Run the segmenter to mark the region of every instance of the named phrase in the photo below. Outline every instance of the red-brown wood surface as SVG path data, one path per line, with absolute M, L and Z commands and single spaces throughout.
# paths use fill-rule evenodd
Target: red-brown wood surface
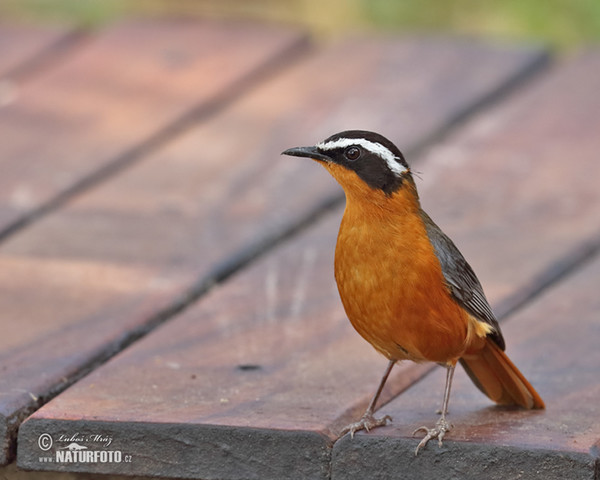
M 230 95 L 238 95 L 250 80 L 305 44 L 303 35 L 286 29 L 238 23 L 130 22 L 100 32 L 96 38 L 21 87 L 18 100 L 0 109 L 0 224 L 5 226 L 81 180 L 85 176 L 127 153 L 129 148 L 144 142 L 194 108 L 197 115 L 217 111 Z M 0 322 L 4 332 L 0 340 L 1 371 L 0 424 L 2 463 L 8 459 L 13 437 L 21 418 L 92 364 L 99 348 L 107 354 L 120 345 L 127 331 L 157 313 L 166 301 L 175 302 L 174 288 L 179 285 L 169 273 L 162 274 L 149 266 L 136 264 L 135 257 L 120 265 L 118 256 L 95 257 L 92 252 L 104 249 L 98 242 L 125 244 L 131 253 L 144 241 L 144 231 L 131 240 L 118 223 L 86 211 L 85 228 L 79 231 L 73 223 L 65 225 L 56 238 L 37 236 L 38 245 L 50 247 L 51 253 L 28 245 L 27 235 L 12 237 L 3 247 L 0 278 L 2 285 Z M 86 255 L 75 249 L 75 244 L 89 250 Z M 125 190 L 121 197 L 126 207 L 129 194 Z M 17 251 L 11 251 L 11 245 L 23 246 Z M 108 223 L 112 228 L 98 233 Z
M 41 433 L 102 431 L 133 459 L 130 465 L 61 466 L 73 470 L 190 476 L 233 478 L 256 476 L 271 478 L 327 476 L 329 449 L 341 426 L 363 409 L 386 364 L 352 331 L 343 316 L 332 277 L 333 246 L 341 211 L 336 210 L 316 228 L 298 236 L 232 279 L 181 315 L 99 369 L 35 413 L 21 428 L 19 460 L 27 468 L 46 469 L 35 442 Z M 499 107 L 477 117 L 419 161 L 421 198 L 432 216 L 455 240 L 480 275 L 492 304 L 507 313 L 584 258 L 598 241 L 599 193 L 594 182 L 600 173 L 595 157 L 598 105 L 584 99 L 592 94 L 596 84 L 588 73 L 600 67 L 600 56 L 588 54 L 561 66 L 542 80 L 529 84 Z M 402 411 L 404 398 L 412 398 L 412 408 L 435 421 L 433 413 L 441 396 L 439 381 L 427 410 L 423 396 L 413 393 L 435 379 L 429 376 L 394 400 L 395 425 L 359 437 L 362 446 L 372 437 L 377 443 L 398 429 L 406 437 Z M 544 395 L 540 366 L 545 361 L 525 346 L 535 332 L 510 341 L 516 334 L 506 330 L 508 343 L 525 347 L 525 355 L 514 358 Z M 407 363 L 394 374 L 387 395 L 399 393 L 427 369 Z M 333 468 L 342 470 L 362 460 L 346 439 L 334 447 Z M 564 467 L 561 449 L 556 447 L 551 464 Z M 534 447 L 553 450 L 548 436 Z M 556 184 L 571 186 L 563 195 L 556 195 Z M 554 110 L 571 112 L 569 118 L 558 115 L 547 117 Z M 326 176 L 319 166 L 309 162 L 309 167 Z M 577 152 L 566 165 L 565 152 Z M 283 165 L 305 159 L 280 159 Z M 522 445 L 512 436 L 512 449 Z M 378 466 L 365 460 L 370 472 Z M 583 125 L 573 134 L 572 123 Z M 277 453 L 282 461 L 268 462 Z M 183 436 L 186 446 L 184 453 L 180 446 Z M 274 442 L 265 448 L 265 437 Z M 580 467 L 582 458 L 572 460 Z
M 69 56 L 19 88 L 17 98 L 0 109 L 0 169 L 0 233 L 47 204 L 106 166 L 129 162 L 147 142 L 169 133 L 169 127 L 193 110 L 198 117 L 216 109 L 230 96 L 238 93 L 246 81 L 302 44 L 302 35 L 287 29 L 238 23 L 197 22 L 176 20 L 127 22 L 101 31 L 82 48 L 72 52 Z
M 20 281 L 3 301 L 9 317 L 22 322 L 22 328 L 7 339 L 5 379 L 18 390 L 5 400 L 6 412 L 23 412 L 33 403 L 29 394 L 50 396 L 100 358 L 104 358 L 157 320 L 156 315 L 167 306 L 185 300 L 191 289 L 197 291 L 315 212 L 340 193 L 332 181 L 312 164 L 278 156 L 291 143 L 315 141 L 330 128 L 346 128 L 351 120 L 358 122 L 362 110 L 366 127 L 382 129 L 393 113 L 382 113 L 381 107 L 411 109 L 414 122 L 420 117 L 431 131 L 404 123 L 398 125 L 408 146 L 415 146 L 537 66 L 542 58 L 539 51 L 478 46 L 461 42 L 438 41 L 438 49 L 430 41 L 384 39 L 349 42 L 317 51 L 197 128 L 189 131 L 98 189 L 81 196 L 59 211 L 5 242 L 0 249 L 0 266 L 4 266 L 4 283 Z M 425 84 L 436 99 L 440 89 L 458 101 L 430 103 L 422 88 Z M 439 76 L 458 76 L 461 71 L 465 81 L 440 84 Z M 11 352 L 19 352 L 19 370 L 11 361 Z M 328 68 L 332 76 L 313 74 Z M 348 76 L 356 70 L 363 73 L 356 78 Z M 423 69 L 412 64 L 419 57 Z M 317 437 L 321 446 L 322 434 L 308 434 Z M 19 374 L 27 367 L 28 376 Z

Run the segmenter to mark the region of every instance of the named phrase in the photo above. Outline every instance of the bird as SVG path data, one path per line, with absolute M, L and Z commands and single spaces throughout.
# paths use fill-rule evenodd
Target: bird
M 393 419 L 389 416 L 375 418 L 376 404 L 393 367 L 398 361 L 434 362 L 446 368 L 446 380 L 440 417 L 433 427 L 421 426 L 412 433 L 425 432 L 416 448 L 415 455 L 431 440 L 437 438 L 440 448 L 451 425 L 447 419 L 449 398 L 456 364 L 460 363 L 478 389 L 497 404 L 518 406 L 528 409 L 542 409 L 546 407 L 540 396 L 505 353 L 505 340 L 478 278 L 457 247 L 422 208 L 411 168 L 396 145 L 380 134 L 363 130 L 348 130 L 333 135 L 313 146 L 291 148 L 284 151 L 284 155 L 310 158 L 323 165 L 344 190 L 346 201 L 335 248 L 334 273 L 341 301 L 349 321 L 357 332 L 389 361 L 376 391 L 362 417 L 342 430 L 341 435 L 383 426 Z

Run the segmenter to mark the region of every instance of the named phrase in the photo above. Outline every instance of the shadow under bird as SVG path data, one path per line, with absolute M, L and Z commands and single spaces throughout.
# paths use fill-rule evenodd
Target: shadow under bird
M 374 413 L 378 398 L 395 363 L 404 360 L 436 362 L 447 369 L 441 416 L 432 428 L 421 427 L 414 432 L 423 431 L 425 435 L 416 448 L 415 454 L 432 439 L 437 438 L 440 446 L 450 426 L 446 418 L 453 375 L 456 364 L 460 362 L 476 386 L 494 402 L 504 405 L 517 405 L 528 409 L 545 407 L 542 399 L 504 352 L 505 342 L 498 324 L 475 273 L 454 244 L 422 209 L 410 168 L 399 149 L 385 137 L 373 132 L 354 130 L 335 134 L 314 146 L 290 148 L 282 154 L 310 158 L 322 164 L 345 190 L 346 205 L 338 236 L 335 254 L 335 277 L 342 302 L 348 318 L 358 333 L 390 361 L 375 394 L 361 419 L 347 426 L 342 432 L 352 434 L 362 429 L 369 430 L 386 424 L 390 417 L 375 418 Z

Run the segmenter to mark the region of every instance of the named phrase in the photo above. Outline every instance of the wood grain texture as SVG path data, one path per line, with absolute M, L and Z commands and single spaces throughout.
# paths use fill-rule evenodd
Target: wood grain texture
M 243 23 L 198 22 L 174 20 L 127 22 L 102 31 L 63 61 L 45 71 L 34 80 L 19 87 L 16 99 L 0 110 L 0 167 L 3 173 L 0 179 L 0 232 L 8 230 L 73 190 L 82 182 L 107 173 L 106 169 L 129 161 L 153 139 L 159 138 L 192 111 L 198 117 L 213 111 L 254 75 L 301 44 L 304 37 L 296 32 L 276 27 L 261 27 Z
M 543 295 L 502 324 L 508 354 L 545 399 L 546 411 L 523 411 L 494 407 L 470 382 L 463 371 L 457 372 L 451 397 L 449 421 L 456 426 L 448 435 L 440 451 L 434 441 L 414 459 L 412 453 L 418 441 L 410 433 L 420 425 L 433 425 L 443 394 L 444 372 L 438 370 L 380 411 L 394 416 L 394 426 L 366 435 L 358 435 L 353 443 L 345 438 L 334 446 L 332 478 L 344 478 L 351 471 L 361 475 L 376 467 L 379 474 L 371 478 L 384 478 L 398 468 L 410 468 L 417 475 L 453 474 L 465 478 L 572 478 L 597 478 L 600 425 L 597 421 L 600 358 L 597 350 L 599 304 L 597 290 L 600 262 L 590 260 L 600 247 L 600 234 L 597 221 L 600 216 L 600 194 L 595 183 L 600 171 L 596 157 L 600 119 L 600 102 L 593 94 L 600 69 L 600 55 L 590 52 L 556 68 L 550 75 L 523 90 L 438 146 L 419 167 L 434 174 L 428 188 L 422 189 L 422 197 L 443 226 L 466 252 L 491 297 L 500 299 L 501 310 L 508 312 L 530 295 L 543 291 Z M 571 272 L 568 263 L 582 268 L 570 277 L 560 276 Z M 466 235 L 470 225 L 477 224 L 477 235 Z M 529 269 L 536 272 L 529 280 L 522 274 Z M 464 184 L 467 174 L 478 180 Z M 435 185 L 443 180 L 444 188 Z M 477 197 L 478 208 L 472 208 Z

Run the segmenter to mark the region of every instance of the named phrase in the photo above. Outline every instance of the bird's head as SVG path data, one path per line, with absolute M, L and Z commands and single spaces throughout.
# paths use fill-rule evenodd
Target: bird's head
M 381 135 L 369 131 L 354 130 L 338 133 L 313 146 L 291 148 L 281 153 L 287 155 L 311 158 L 320 162 L 342 186 L 347 195 L 355 193 L 362 196 L 370 195 L 390 197 L 407 183 L 414 185 L 409 167 L 399 149 L 390 141 Z

